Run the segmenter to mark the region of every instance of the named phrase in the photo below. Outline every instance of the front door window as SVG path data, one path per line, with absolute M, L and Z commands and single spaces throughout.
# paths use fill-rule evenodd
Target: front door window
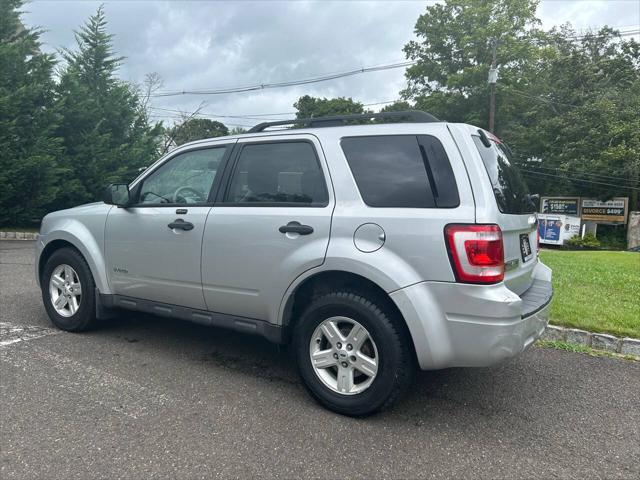
M 225 146 L 191 151 L 180 154 L 168 161 L 144 179 L 139 191 L 138 204 L 148 206 L 162 204 L 207 204 L 214 180 L 219 171 L 226 150 Z

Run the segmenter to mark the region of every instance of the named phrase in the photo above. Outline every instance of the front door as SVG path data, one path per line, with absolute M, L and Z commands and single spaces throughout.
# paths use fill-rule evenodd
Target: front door
M 132 188 L 133 206 L 126 208 L 112 208 L 107 218 L 105 233 L 105 254 L 111 288 L 115 294 L 194 308 L 205 309 L 202 288 L 200 269 L 202 239 L 207 216 L 211 208 L 212 193 L 226 159 L 228 146 L 222 145 L 180 152 L 153 170 Z
M 276 313 L 285 291 L 294 279 L 303 272 L 322 263 L 328 246 L 333 202 L 326 180 L 328 176 L 317 139 L 309 135 L 297 135 L 286 141 L 269 141 L 264 138 L 241 139 L 234 150 L 235 161 L 225 191 L 221 192 L 207 219 L 202 251 L 202 270 L 204 294 L 208 310 L 275 322 Z

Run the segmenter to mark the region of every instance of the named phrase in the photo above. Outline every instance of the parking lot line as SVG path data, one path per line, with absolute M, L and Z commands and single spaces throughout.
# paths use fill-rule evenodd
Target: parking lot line
M 62 333 L 61 331 L 54 329 L 36 326 L 16 325 L 6 322 L 0 322 L 0 347 L 5 347 L 20 342 L 57 334 Z

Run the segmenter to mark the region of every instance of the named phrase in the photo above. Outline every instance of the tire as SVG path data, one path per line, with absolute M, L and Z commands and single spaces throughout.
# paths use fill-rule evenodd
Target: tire
M 293 337 L 293 347 L 300 375 L 306 388 L 319 403 L 337 413 L 355 417 L 367 416 L 390 407 L 410 385 L 415 371 L 415 360 L 410 340 L 394 314 L 383 303 L 349 291 L 335 291 L 314 298 L 304 311 L 295 327 Z M 355 338 L 349 334 L 349 324 L 358 324 L 365 329 L 370 340 L 358 352 L 358 361 L 362 356 L 374 358 L 378 370 L 372 375 L 367 375 L 357 369 L 357 363 L 349 364 L 349 360 L 342 355 L 353 352 L 345 350 L 344 341 Z M 339 327 L 342 342 L 331 342 L 325 332 L 334 325 Z M 317 355 L 314 362 L 330 364 L 332 360 L 325 352 L 329 351 L 339 365 L 317 368 L 312 361 L 311 354 Z M 354 368 L 353 378 L 346 380 L 340 380 L 348 377 L 349 368 Z M 341 388 L 353 388 L 352 392 L 340 392 Z M 340 351 L 335 346 L 342 343 Z M 361 383 L 355 384 L 356 379 L 361 379 Z M 348 343 L 346 348 L 354 347 Z
M 60 329 L 71 332 L 79 332 L 87 330 L 95 326 L 96 322 L 95 291 L 95 283 L 88 264 L 79 252 L 71 248 L 63 248 L 54 252 L 45 264 L 41 279 L 41 288 L 44 305 L 48 315 L 54 325 Z M 65 290 L 55 287 L 56 293 L 52 293 L 52 276 L 56 273 L 56 280 L 58 285 L 61 277 L 66 282 L 69 276 L 71 289 L 79 282 L 80 286 L 79 294 L 75 294 L 72 290 Z M 64 297 L 66 291 L 76 299 L 74 309 L 69 300 L 63 308 L 57 309 L 53 302 L 56 297 Z M 64 266 L 72 267 L 69 271 Z M 64 298 L 61 303 L 65 302 Z

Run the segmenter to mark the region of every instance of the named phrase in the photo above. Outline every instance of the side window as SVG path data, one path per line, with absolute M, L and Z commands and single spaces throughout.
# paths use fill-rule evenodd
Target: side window
M 373 207 L 438 208 L 456 207 L 459 203 L 458 190 L 450 163 L 443 146 L 437 138 L 429 135 L 385 135 L 342 138 L 341 145 L 362 197 L 366 204 Z
M 453 208 L 459 206 L 459 195 L 457 185 L 451 164 L 443 145 L 437 138 L 431 135 L 419 135 L 417 138 L 422 153 L 429 178 L 433 180 L 432 188 L 434 193 L 436 204 L 438 208 Z
M 201 204 L 207 202 L 214 180 L 220 169 L 221 163 L 227 147 L 217 147 L 191 151 L 180 154 L 168 161 L 144 179 L 140 189 L 138 204 L 143 205 L 172 204 Z
M 536 206 L 530 198 L 528 188 L 521 174 L 512 160 L 510 149 L 504 144 L 492 141 L 490 147 L 484 147 L 479 136 L 473 135 L 474 142 L 480 154 L 491 183 L 498 208 L 504 214 L 524 214 L 536 212 Z
M 299 141 L 253 144 L 245 144 L 242 149 L 223 203 L 238 204 L 288 204 L 292 206 L 325 206 L 328 202 L 328 195 L 323 174 L 313 146 L 309 142 Z

